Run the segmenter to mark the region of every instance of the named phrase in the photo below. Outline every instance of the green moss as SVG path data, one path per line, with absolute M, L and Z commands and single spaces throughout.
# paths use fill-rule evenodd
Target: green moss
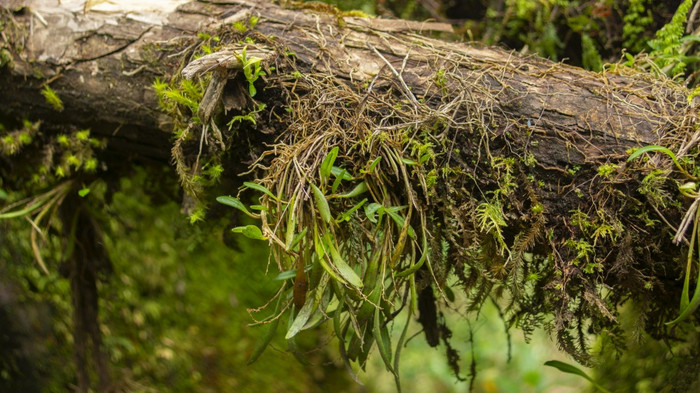
M 608 179 L 612 178 L 612 175 L 618 170 L 619 166 L 616 164 L 607 163 L 602 165 L 598 167 L 598 175 L 604 178 Z
M 41 94 L 45 97 L 47 103 L 52 106 L 56 110 L 60 112 L 64 110 L 63 102 L 57 94 L 47 85 L 41 90 Z

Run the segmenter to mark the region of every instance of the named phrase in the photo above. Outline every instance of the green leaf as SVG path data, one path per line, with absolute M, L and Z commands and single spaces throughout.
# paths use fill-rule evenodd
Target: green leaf
M 371 203 L 364 207 L 365 214 L 369 220 L 373 223 L 377 223 L 376 213 L 378 210 L 383 209 L 383 205 L 376 203 Z
M 334 265 L 338 271 L 339 274 L 353 286 L 360 289 L 363 285 L 363 282 L 357 274 L 343 259 L 336 248 L 330 233 L 326 233 L 323 238 L 323 244 L 326 252 L 330 255 Z
M 261 192 L 269 196 L 276 201 L 279 201 L 279 198 L 275 196 L 272 192 L 265 187 L 256 183 L 250 182 L 246 182 L 242 183 L 247 187 Z
M 252 225 L 248 225 L 244 226 L 235 227 L 230 230 L 235 233 L 240 233 L 249 238 L 256 240 L 267 240 L 268 238 L 263 235 L 259 227 Z
M 700 269 L 698 269 L 698 276 L 694 293 L 692 299 L 689 299 L 690 277 L 692 269 L 693 253 L 696 239 L 698 242 L 698 250 L 700 253 L 700 233 L 698 233 L 698 222 L 700 219 L 700 210 L 696 210 L 695 221 L 693 228 L 690 245 L 683 289 L 682 290 L 680 315 L 672 321 L 665 324 L 668 325 L 674 325 L 683 321 L 693 314 L 698 307 L 700 307 Z
M 273 278 L 273 280 L 282 281 L 290 279 L 296 277 L 296 273 L 297 269 L 290 269 L 292 270 L 285 271 L 278 274 L 278 275 Z M 305 267 L 305 272 L 307 272 L 311 270 L 313 266 L 311 265 L 310 265 Z
M 288 340 L 294 337 L 304 326 L 308 320 L 311 315 L 315 304 L 314 297 L 310 295 L 312 295 L 313 290 L 309 292 L 309 293 L 304 304 L 289 328 L 285 337 Z
M 291 243 L 289 246 L 288 250 L 294 250 L 295 248 L 305 236 L 308 230 L 305 226 L 301 233 L 295 234 Z
M 419 164 L 415 161 L 410 159 L 404 158 L 402 156 L 401 161 L 406 165 L 416 165 Z
M 245 206 L 240 200 L 234 197 L 228 196 L 220 196 L 216 198 L 217 202 L 240 210 L 250 216 L 255 217 Z
M 331 166 L 331 173 L 333 176 L 342 178 L 342 180 L 351 180 L 355 177 L 350 173 L 346 169 L 335 166 Z
M 586 379 L 592 383 L 596 388 L 602 392 L 607 393 L 611 393 L 609 391 L 598 384 L 583 371 L 577 367 L 567 363 L 554 360 L 543 363 L 547 366 L 553 367 L 563 372 L 580 376 Z
M 329 265 L 325 257 L 326 253 L 321 239 L 319 238 L 317 228 L 314 224 L 314 246 L 317 258 L 320 264 L 327 273 L 335 280 L 341 283 L 346 284 L 347 282 L 337 274 L 333 268 Z
M 396 273 L 396 277 L 404 277 L 412 274 L 416 272 L 424 263 L 427 258 L 428 252 L 429 252 L 428 247 L 427 237 L 424 230 L 422 233 L 422 245 L 421 256 L 418 262 L 403 271 Z M 454 294 L 452 300 L 454 302 Z
M 339 198 L 350 198 L 361 195 L 362 194 L 368 191 L 368 187 L 364 181 L 355 186 L 350 192 L 336 196 Z
M 364 199 L 347 211 L 341 214 L 336 218 L 336 222 L 340 223 L 341 222 L 345 221 L 349 221 L 349 219 L 352 213 L 353 213 L 361 207 L 361 206 L 369 199 L 365 198 Z
M 318 187 L 313 184 L 311 184 L 315 200 L 321 216 L 324 222 L 329 223 L 331 219 L 331 216 L 329 207 L 328 202 L 325 196 Z
M 320 174 L 323 181 L 327 180 L 330 176 L 333 165 L 338 155 L 339 149 L 338 145 L 329 152 L 322 162 L 320 169 Z
M 42 207 L 46 201 L 44 200 L 40 200 L 29 206 L 25 208 L 20 210 L 12 211 L 5 213 L 0 213 L 0 219 L 6 219 L 20 217 L 28 214 Z
M 308 361 L 300 350 L 296 342 L 294 337 L 287 338 L 288 351 L 292 353 L 297 360 L 302 364 L 309 365 Z M 288 332 L 291 328 L 293 323 L 296 319 L 292 317 L 294 317 L 294 309 L 293 306 L 290 310 L 290 316 L 288 322 Z
M 344 174 L 347 172 L 343 169 L 340 175 L 341 176 L 336 176 L 336 178 L 332 185 L 331 192 L 334 193 L 335 193 L 340 184 L 344 177 Z
M 402 210 L 408 206 L 397 206 L 383 209 L 395 222 L 399 228 L 403 228 L 405 222 L 405 218 L 397 213 L 398 211 Z M 409 225 L 408 233 L 411 238 L 415 238 L 415 232 L 413 228 Z
M 382 157 L 380 156 L 378 157 L 372 161 L 367 172 L 370 173 L 374 171 L 374 170 L 381 160 Z
M 696 177 L 689 174 L 680 164 L 676 156 L 672 151 L 665 147 L 656 145 L 649 145 L 638 149 L 631 154 L 628 159 L 628 162 L 636 158 L 642 154 L 648 152 L 657 151 L 663 153 L 667 155 L 671 158 L 678 170 L 682 172 L 688 178 L 697 179 Z
M 0 200 L 5 200 L 9 198 L 9 194 L 8 196 L 7 192 L 2 189 L 0 189 Z
M 381 312 L 380 308 L 375 308 L 374 322 L 372 332 L 376 343 L 380 353 L 381 357 L 385 364 L 387 370 L 394 374 L 396 374 L 392 364 L 392 356 L 390 336 L 388 332 L 387 325 L 382 323 Z
M 285 247 L 287 251 L 291 250 L 293 241 L 294 239 L 296 223 L 296 216 L 294 211 L 295 209 L 295 200 L 297 199 L 293 195 L 291 199 L 290 199 L 287 213 L 288 217 L 285 238 Z
M 81 197 L 83 197 L 87 196 L 90 192 L 90 188 L 84 187 L 78 191 L 78 195 Z
M 666 154 L 678 165 L 677 159 L 675 155 L 672 151 L 665 147 L 656 145 L 649 145 L 638 149 L 633 152 L 628 158 L 628 162 L 636 158 L 645 153 L 654 151 L 658 151 Z

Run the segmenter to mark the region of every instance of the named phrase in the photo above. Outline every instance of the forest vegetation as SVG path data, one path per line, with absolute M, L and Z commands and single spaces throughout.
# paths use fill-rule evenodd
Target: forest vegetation
M 700 390 L 700 189 L 698 101 L 700 2 L 635 0 L 397 0 L 308 2 L 184 1 L 159 16 L 153 9 L 128 16 L 106 9 L 112 2 L 87 0 L 78 10 L 11 0 L 0 5 L 0 392 L 221 392 L 510 391 L 694 392 Z M 121 23 L 79 30 L 112 14 Z

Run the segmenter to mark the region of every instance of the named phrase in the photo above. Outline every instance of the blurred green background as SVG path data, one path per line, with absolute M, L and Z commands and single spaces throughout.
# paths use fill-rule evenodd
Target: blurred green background
M 386 372 L 379 356 L 372 356 L 365 372 L 357 370 L 364 387 L 352 381 L 343 366 L 331 333 L 324 327 L 299 335 L 310 365 L 303 365 L 287 352 L 281 332 L 257 363 L 246 365 L 248 358 L 266 331 L 266 326 L 250 326 L 253 320 L 247 309 L 261 307 L 279 289 L 280 281 L 272 280 L 277 273 L 274 265 L 266 275 L 268 264 L 266 244 L 242 237 L 234 238 L 238 250 L 227 247 L 223 242 L 224 224 L 205 229 L 189 224 L 175 202 L 156 204 L 149 198 L 146 172 L 140 171 L 136 177 L 123 179 L 110 207 L 106 240 L 115 272 L 100 285 L 101 331 L 120 391 L 143 392 L 396 392 L 392 374 Z M 3 245 L 0 249 L 0 290 L 3 294 L 0 310 L 7 318 L 1 329 L 6 341 L 0 366 L 0 392 L 64 392 L 71 388 L 73 382 L 70 288 L 54 266 L 48 276 L 41 272 L 33 259 L 27 242 L 30 225 L 23 221 L 1 221 Z M 519 331 L 511 332 L 511 348 L 496 307 L 488 303 L 479 316 L 463 314 L 466 304 L 457 298 L 453 311 L 446 316 L 456 328 L 452 341 L 462 358 L 462 378 L 469 374 L 472 350 L 477 363 L 474 392 L 581 392 L 582 380 L 542 365 L 549 359 L 564 359 L 541 331 L 534 334 L 528 346 Z M 414 323 L 409 332 L 411 338 L 402 354 L 401 367 L 402 383 L 407 392 L 460 392 L 469 390 L 469 382 L 457 380 L 447 364 L 443 347 L 430 348 L 420 332 L 420 325 Z M 395 319 L 394 334 L 400 333 L 405 316 L 401 315 Z M 265 310 L 252 316 L 260 320 L 272 312 Z

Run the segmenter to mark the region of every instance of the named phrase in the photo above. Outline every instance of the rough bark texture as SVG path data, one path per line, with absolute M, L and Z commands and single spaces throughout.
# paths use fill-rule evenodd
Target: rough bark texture
M 42 2 L 9 2 L 2 11 L 3 67 L 0 71 L 0 113 L 7 117 L 41 119 L 49 129 L 86 127 L 109 140 L 100 160 L 115 175 L 133 159 L 173 160 L 188 198 L 185 208 L 209 204 L 205 169 L 220 165 L 236 174 L 254 162 L 253 176 L 283 199 L 299 201 L 288 210 L 263 195 L 262 233 L 269 238 L 281 270 L 318 252 L 319 239 L 335 240 L 341 254 L 363 275 L 366 293 L 347 285 L 345 293 L 311 274 L 308 290 L 343 298 L 348 312 L 361 313 L 372 295 L 367 271 L 377 272 L 365 251 L 379 248 L 383 267 L 397 275 L 381 276 L 384 313 L 391 319 L 410 293 L 421 293 L 421 322 L 430 332 L 430 345 L 449 340 L 449 330 L 436 324 L 435 302 L 442 303 L 447 274 L 456 274 L 475 310 L 489 297 L 507 298 L 506 319 L 527 331 L 542 324 L 554 331 L 561 346 L 583 363 L 587 361 L 586 331 L 618 337 L 617 307 L 630 298 L 640 305 L 641 326 L 658 337 L 676 334 L 663 324 L 678 314 L 668 303 L 678 301 L 684 267 L 681 250 L 669 241 L 688 204 L 672 203 L 681 177 L 663 157 L 652 158 L 649 164 L 626 162 L 629 148 L 660 143 L 691 159 L 697 148 L 696 108 L 687 102 L 684 88 L 620 65 L 600 75 L 539 58 L 434 38 L 449 38 L 447 25 L 361 18 L 316 4 L 287 9 L 272 4 L 242 1 L 189 2 L 159 19 L 85 12 Z M 318 169 L 333 146 L 341 148 L 337 163 L 362 180 L 373 204 L 397 208 L 387 223 L 373 225 L 372 214 L 331 230 L 321 229 L 329 222 L 315 193 L 332 193 Z M 372 328 L 371 317 L 349 331 L 358 335 L 340 343 L 346 359 L 364 361 L 361 332 Z M 243 48 L 259 57 L 265 74 L 257 80 L 241 72 Z M 60 113 L 45 101 L 39 90 L 48 83 L 66 107 Z M 354 205 L 333 194 L 329 206 L 335 217 Z M 186 78 L 201 92 L 177 101 L 173 95 L 187 90 Z M 300 233 L 299 252 L 290 248 L 293 234 Z M 313 297 L 294 296 L 301 305 Z M 379 167 L 366 165 L 380 156 Z M 219 186 L 219 193 L 236 193 Z
M 345 27 L 338 26 L 336 15 L 310 10 L 285 10 L 271 4 L 242 1 L 219 1 L 185 4 L 162 21 L 161 25 L 131 19 L 128 15 L 83 12 L 80 7 L 59 6 L 49 1 L 11 1 L 5 3 L 3 40 L 12 57 L 12 62 L 4 66 L 0 77 L 1 111 L 21 117 L 27 114 L 55 123 L 86 127 L 111 137 L 111 148 L 168 159 L 168 140 L 172 127 L 169 118 L 160 111 L 151 85 L 155 77 L 174 74 L 186 59 L 174 55 L 196 42 L 198 32 L 213 32 L 234 20 L 245 20 L 239 12 L 261 16 L 257 31 L 266 35 L 274 35 L 280 44 L 296 54 L 300 62 L 310 69 L 328 71 L 340 78 L 368 81 L 386 65 L 367 45 L 374 45 L 398 70 L 407 56 L 403 78 L 417 96 L 421 96 L 433 81 L 427 59 L 436 53 L 445 54 L 444 63 L 458 62 L 479 86 L 498 93 L 498 108 L 503 115 L 535 124 L 547 142 L 540 154 L 546 163 L 557 164 L 580 163 L 584 157 L 570 157 L 563 147 L 560 132 L 587 140 L 585 155 L 600 156 L 621 152 L 633 145 L 656 143 L 662 135 L 669 111 L 682 117 L 683 108 L 666 108 L 665 95 L 675 94 L 674 90 L 649 91 L 650 86 L 638 80 L 612 75 L 603 77 L 575 68 L 531 57 L 523 59 L 511 52 L 431 39 L 418 35 L 419 30 L 445 30 L 445 25 L 376 20 L 369 24 L 363 18 L 345 17 Z M 64 102 L 65 111 L 58 113 L 40 96 L 40 88 L 49 82 Z M 478 92 L 462 92 L 481 99 Z M 36 17 L 41 14 L 46 25 Z

